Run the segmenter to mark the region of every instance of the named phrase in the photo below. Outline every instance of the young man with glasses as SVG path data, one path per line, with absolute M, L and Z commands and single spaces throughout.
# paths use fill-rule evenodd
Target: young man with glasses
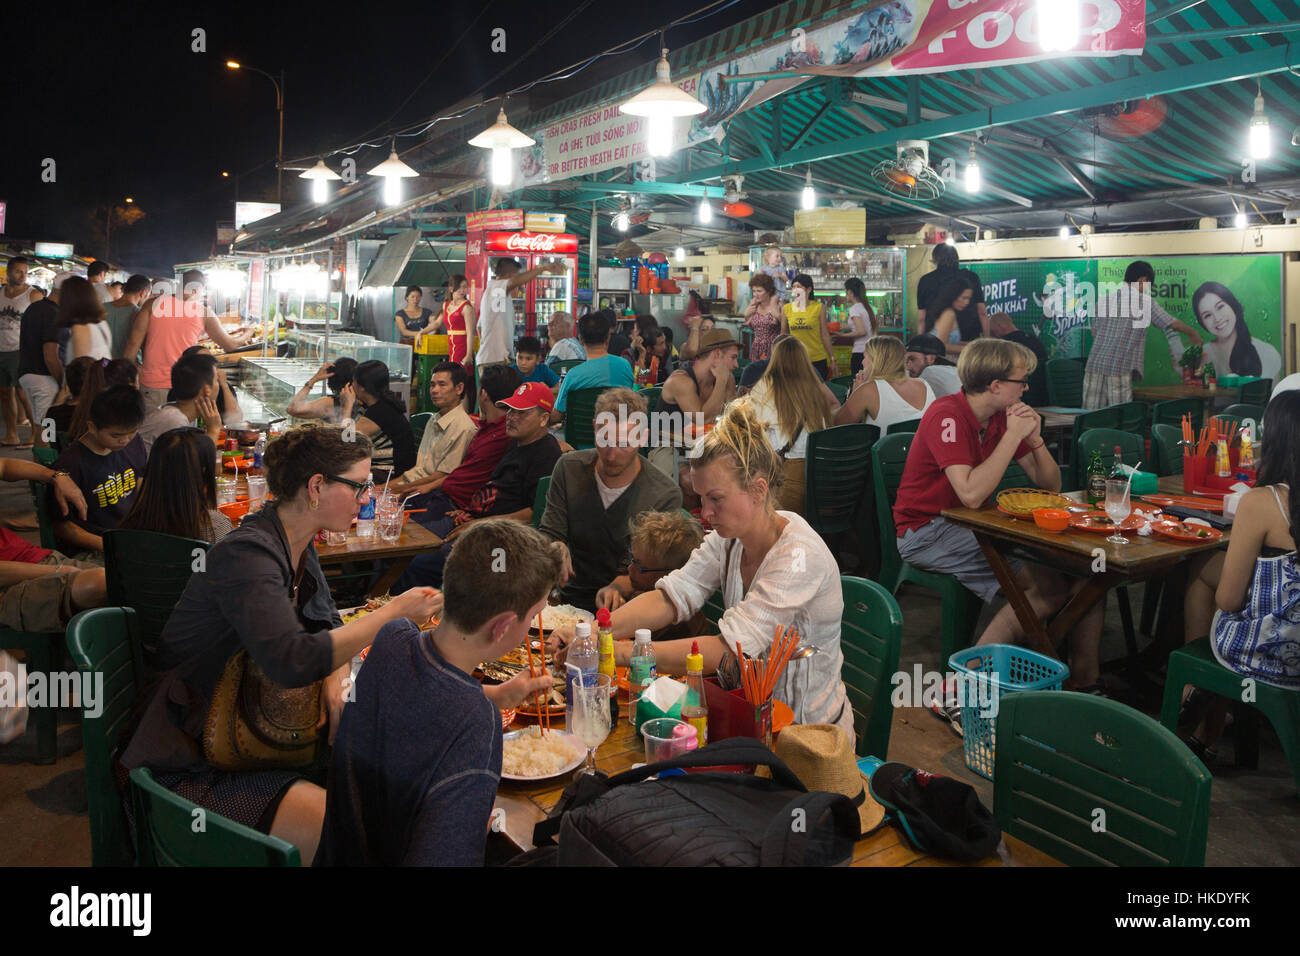
M 941 512 L 956 507 L 980 508 L 990 500 L 1013 460 L 1022 467 L 1033 485 L 1053 492 L 1061 491 L 1061 472 L 1041 436 L 1041 419 L 1022 399 L 1037 361 L 1031 351 L 1022 345 L 997 338 L 980 338 L 966 344 L 957 365 L 963 391 L 936 400 L 923 416 L 911 445 L 893 509 L 900 558 L 919 569 L 952 575 L 985 602 L 992 602 L 1001 593 L 999 584 L 972 531 L 947 523 Z M 1057 571 L 1017 564 L 1012 566 L 1031 606 L 1043 619 L 1056 612 L 1083 582 L 1072 585 Z M 1099 670 L 1098 655 L 1103 605 L 1099 603 L 1076 625 L 1071 664 L 1072 673 L 1081 686 L 1096 684 Z M 978 643 L 1015 643 L 1025 635 L 1009 603 L 996 614 Z
M 552 474 L 540 530 L 555 542 L 563 554 L 563 601 L 584 608 L 594 608 L 597 592 L 627 569 L 630 522 L 644 511 L 678 511 L 682 505 L 681 491 L 672 479 L 643 460 L 638 451 L 646 440 L 647 402 L 637 393 L 624 387 L 606 390 L 595 404 L 596 448 L 569 452 L 560 458 Z

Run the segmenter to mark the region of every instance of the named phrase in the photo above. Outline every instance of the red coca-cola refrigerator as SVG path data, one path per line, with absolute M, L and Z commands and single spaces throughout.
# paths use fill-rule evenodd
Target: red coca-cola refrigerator
M 486 229 L 467 232 L 466 275 L 470 283 L 470 300 L 479 308 L 485 285 L 492 277 L 492 262 L 501 257 L 511 257 L 521 262 L 523 270 L 529 270 L 554 261 L 565 262 L 565 274 L 540 276 L 514 292 L 515 338 L 534 334 L 546 342 L 548 317 L 558 311 L 573 313 L 574 284 L 577 267 L 578 237 L 572 234 L 537 232 L 518 230 L 505 231 Z

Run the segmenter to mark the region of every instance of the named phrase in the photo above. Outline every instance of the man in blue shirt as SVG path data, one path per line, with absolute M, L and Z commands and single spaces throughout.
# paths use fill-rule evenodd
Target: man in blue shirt
M 526 336 L 519 339 L 516 344 L 516 355 L 515 368 L 520 372 L 522 383 L 538 382 L 551 389 L 553 396 L 558 392 L 560 377 L 550 366 L 540 363 L 541 345 L 539 339 L 533 336 Z
M 607 348 L 608 339 L 617 319 L 611 310 L 601 310 L 584 316 L 578 323 L 578 332 L 587 353 L 586 361 L 570 369 L 561 382 L 555 409 L 557 413 L 564 413 L 567 393 L 577 389 L 619 387 L 632 389 L 634 383 L 633 370 L 629 362 L 620 356 L 610 355 Z M 558 420 L 558 416 L 553 414 L 552 421 Z
M 483 866 L 490 818 L 499 785 L 503 756 L 500 708 L 512 708 L 551 684 L 551 676 L 532 677 L 525 673 L 487 692 L 471 675 L 476 666 L 520 646 L 560 576 L 560 557 L 544 535 L 520 521 L 492 519 L 477 523 L 458 539 L 444 569 L 442 622 L 429 634 L 405 618 L 385 624 L 374 640 L 343 713 L 334 747 L 320 846 L 313 863 L 317 866 Z

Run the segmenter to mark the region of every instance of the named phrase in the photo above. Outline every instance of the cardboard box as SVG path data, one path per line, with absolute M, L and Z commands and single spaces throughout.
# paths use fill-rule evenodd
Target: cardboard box
M 561 213 L 551 213 L 525 212 L 524 217 L 524 229 L 529 232 L 562 233 L 566 232 L 566 215 Z
M 794 216 L 795 244 L 822 244 L 857 248 L 865 245 L 866 212 L 863 208 L 844 210 L 826 207 L 809 210 L 796 210 Z

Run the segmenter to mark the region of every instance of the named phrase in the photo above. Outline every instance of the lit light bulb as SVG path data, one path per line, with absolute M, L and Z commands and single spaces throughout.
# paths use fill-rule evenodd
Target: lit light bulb
M 978 193 L 982 186 L 982 173 L 976 157 L 974 144 L 971 145 L 969 159 L 965 169 L 964 186 L 968 194 Z
M 402 188 L 401 177 L 395 176 L 384 176 L 383 197 L 385 205 L 396 205 L 402 200 Z
M 493 185 L 508 185 L 513 181 L 512 152 L 511 147 L 503 146 L 493 146 L 491 152 L 490 177 Z
M 1068 226 L 1062 225 L 1059 230 L 1059 238 L 1063 239 L 1068 239 L 1070 234 L 1070 230 Z
M 685 261 L 686 257 L 686 253 L 685 248 L 679 245 L 675 250 L 674 257 L 676 262 L 681 263 Z
M 1040 46 L 1045 51 L 1072 51 L 1078 43 L 1080 30 L 1080 0 L 1037 0 L 1036 9 Z
M 712 220 L 712 209 L 707 197 L 702 198 L 698 208 L 697 215 L 698 222 L 702 224 L 709 224 Z
M 326 180 L 322 179 L 313 179 L 311 189 L 312 200 L 316 203 L 322 203 L 326 201 L 328 194 Z
M 944 240 L 947 245 L 951 246 L 955 246 L 956 242 L 955 237 L 952 233 L 949 233 Z
M 666 157 L 672 154 L 673 138 L 673 117 L 668 115 L 649 115 L 648 120 L 648 130 L 647 143 L 649 155 L 656 157 Z
M 1249 153 L 1252 159 L 1267 159 L 1271 153 L 1271 139 L 1268 115 L 1264 111 L 1264 101 L 1262 94 L 1255 98 L 1254 109 L 1249 128 Z
M 627 211 L 621 210 L 614 216 L 613 223 L 616 229 L 621 232 L 626 232 L 629 227 L 629 217 Z
M 1235 214 L 1234 221 L 1235 227 L 1239 229 L 1244 229 L 1247 225 L 1247 216 L 1245 212 L 1240 211 Z
M 817 198 L 816 192 L 811 177 L 811 170 L 809 169 L 806 174 L 805 184 L 802 190 L 801 199 L 801 208 L 805 210 L 811 210 L 816 208 Z

